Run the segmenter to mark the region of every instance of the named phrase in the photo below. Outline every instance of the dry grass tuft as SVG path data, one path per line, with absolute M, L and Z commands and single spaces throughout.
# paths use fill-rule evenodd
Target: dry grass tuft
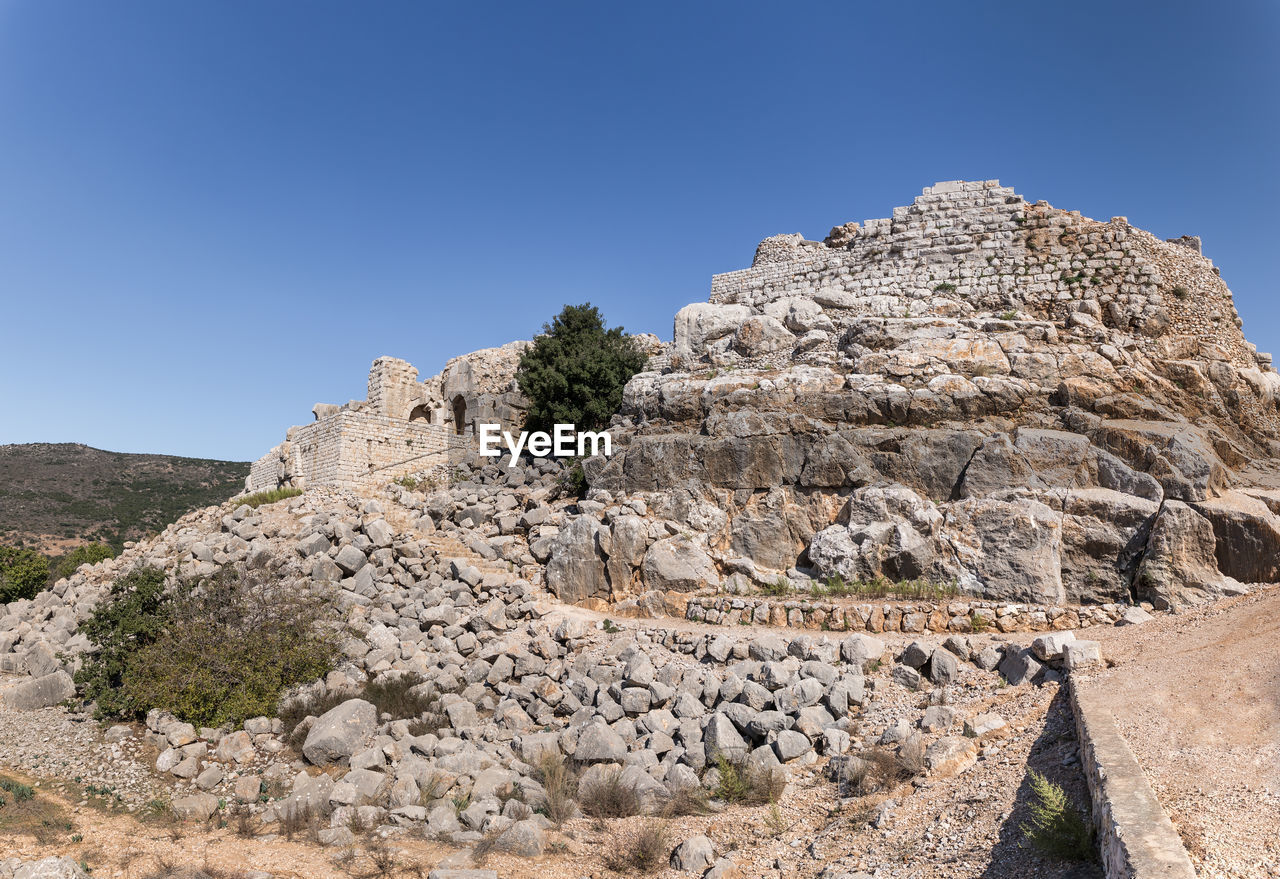
M 633 837 L 624 840 L 614 836 L 605 860 L 607 868 L 625 875 L 648 874 L 656 872 L 666 866 L 672 850 L 671 832 L 666 822 L 659 819 L 647 820 Z
M 558 752 L 553 755 L 544 755 L 537 766 L 536 777 L 545 790 L 544 801 L 537 807 L 557 828 L 575 815 L 577 808 L 574 797 L 578 787 L 578 778 L 570 765 L 565 760 Z
M 591 782 L 585 783 L 579 788 L 579 798 L 582 811 L 589 816 L 600 819 L 611 819 L 632 817 L 640 814 L 641 808 L 640 798 L 634 785 L 627 783 L 622 777 L 622 771 L 616 769 L 604 773 Z

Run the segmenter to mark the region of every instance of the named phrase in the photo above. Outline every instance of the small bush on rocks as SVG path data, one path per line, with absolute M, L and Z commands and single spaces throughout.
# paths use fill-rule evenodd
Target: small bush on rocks
M 337 647 L 335 634 L 323 625 L 329 602 L 314 595 L 278 589 L 257 571 L 228 566 L 212 577 L 192 583 L 179 582 L 166 592 L 163 573 L 152 568 L 135 571 L 113 585 L 109 600 L 100 605 L 82 629 L 97 650 L 87 655 L 77 679 L 84 684 L 86 697 L 97 701 L 99 715 L 137 718 L 158 707 L 198 726 L 239 725 L 245 718 L 273 713 L 283 690 L 324 675 L 332 666 Z
M 1030 804 L 1031 818 L 1020 826 L 1025 841 L 1050 856 L 1065 860 L 1088 861 L 1095 859 L 1094 833 L 1071 802 L 1062 788 L 1034 770 L 1028 770 L 1028 777 L 1033 797 Z
M 781 795 L 785 786 L 785 779 L 781 772 L 776 772 L 771 769 L 751 770 L 745 764 L 731 761 L 724 754 L 717 754 L 715 762 L 719 777 L 719 781 L 715 791 L 716 797 L 728 803 L 740 803 L 748 805 L 762 805 L 776 801 Z
M 101 543 L 92 543 L 77 547 L 67 554 L 54 560 L 49 577 L 49 584 L 51 585 L 61 579 L 71 576 L 81 565 L 88 564 L 92 565 L 115 556 L 115 551 L 108 545 Z
M 438 695 L 419 686 L 424 683 L 424 679 L 414 673 L 396 676 L 384 676 L 365 685 L 360 697 L 373 704 L 381 715 L 386 714 L 395 719 L 415 719 L 437 707 Z
M 38 592 L 46 586 L 50 572 L 48 558 L 28 548 L 8 546 L 0 546 L 0 605 L 24 599 L 34 598 Z
M 537 765 L 535 777 L 545 791 L 543 802 L 537 805 L 537 810 L 545 815 L 557 828 L 573 816 L 576 810 L 574 795 L 578 786 L 577 775 L 559 752 L 553 754 L 545 754 Z
M 149 708 L 123 688 L 123 674 L 138 652 L 154 643 L 164 630 L 168 600 L 164 586 L 164 571 L 151 567 L 139 567 L 114 582 L 106 599 L 97 606 L 90 619 L 81 624 L 80 631 L 96 649 L 87 654 L 75 678 L 87 700 L 95 703 L 97 717 L 141 717 Z

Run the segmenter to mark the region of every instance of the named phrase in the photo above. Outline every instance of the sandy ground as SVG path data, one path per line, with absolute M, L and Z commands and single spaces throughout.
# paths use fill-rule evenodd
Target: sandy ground
M 1135 627 L 1090 630 L 1085 636 L 1103 641 L 1105 655 L 1114 666 L 1084 683 L 1108 703 L 1155 791 L 1173 821 L 1202 877 L 1228 879 L 1280 876 L 1280 589 L 1271 588 Z

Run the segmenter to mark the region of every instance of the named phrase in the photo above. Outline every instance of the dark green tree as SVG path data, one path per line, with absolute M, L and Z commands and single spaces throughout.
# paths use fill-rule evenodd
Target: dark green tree
M 621 404 L 623 388 L 628 380 L 643 368 L 647 358 L 620 326 L 608 330 L 598 309 L 587 303 L 577 306 L 567 305 L 543 331 L 521 358 L 517 375 L 519 387 L 530 403 L 525 429 L 549 431 L 557 423 L 573 424 L 580 430 L 596 430 L 606 426 Z
M 0 605 L 22 599 L 34 598 L 36 594 L 46 586 L 49 575 L 49 559 L 29 548 L 6 546 L 0 546 Z

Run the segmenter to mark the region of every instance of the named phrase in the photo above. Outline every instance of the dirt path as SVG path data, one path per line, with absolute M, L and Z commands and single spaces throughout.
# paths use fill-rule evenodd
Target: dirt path
M 1280 876 L 1280 590 L 1273 588 L 1135 627 L 1091 630 L 1087 636 L 1103 641 L 1105 655 L 1115 665 L 1084 684 L 1106 701 L 1184 841 L 1201 876 L 1228 879 Z

